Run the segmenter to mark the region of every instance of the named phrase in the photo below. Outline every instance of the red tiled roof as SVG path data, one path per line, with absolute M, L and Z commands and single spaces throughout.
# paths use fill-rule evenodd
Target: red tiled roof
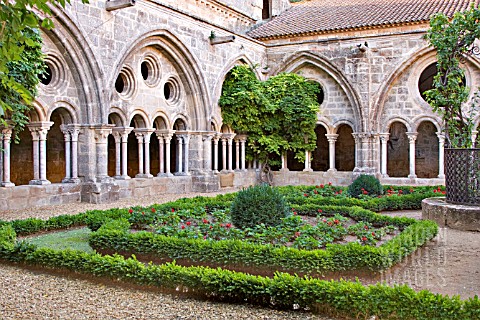
M 303 2 L 292 5 L 290 9 L 268 22 L 249 32 L 248 35 L 254 38 L 261 39 L 312 33 L 324 33 L 359 28 L 366 28 L 428 21 L 431 15 L 440 12 L 450 16 L 455 12 L 467 10 L 472 2 L 478 7 L 480 0 L 304 0 Z

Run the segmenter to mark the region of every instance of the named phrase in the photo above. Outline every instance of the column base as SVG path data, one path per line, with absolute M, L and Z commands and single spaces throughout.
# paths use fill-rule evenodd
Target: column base
M 440 179 L 445 179 L 445 175 L 443 174 L 439 175 L 436 177 Z
M 78 178 L 64 178 L 62 181 L 62 183 L 68 183 L 77 184 L 81 182 L 82 181 Z
M 381 174 L 380 177 L 383 178 L 389 178 L 389 175 L 387 174 Z
M 333 168 L 331 168 L 326 171 L 329 173 L 333 173 L 337 172 L 337 169 Z
M 416 179 L 417 177 L 414 173 L 413 175 L 411 174 L 407 176 L 409 179 Z
M 288 172 L 291 171 L 287 168 L 282 168 L 278 171 L 281 172 Z M 305 172 L 305 169 L 304 170 Z
M 218 174 L 220 172 L 217 170 L 213 170 L 214 175 L 215 174 Z
M 313 172 L 313 169 L 309 168 L 307 169 L 303 169 L 303 172 Z
M 135 178 L 153 178 L 153 175 L 151 174 L 139 174 L 135 175 Z
M 1 182 L 0 185 L 2 187 L 14 187 L 15 185 L 14 183 L 10 182 Z
M 47 185 L 52 183 L 48 180 L 32 180 L 28 182 L 30 183 L 28 184 L 33 185 Z
M 176 172 L 172 175 L 177 176 L 186 176 L 191 175 L 187 172 Z
M 114 179 L 119 180 L 127 180 L 131 179 L 131 177 L 126 175 L 125 176 L 123 175 L 119 176 L 114 176 Z

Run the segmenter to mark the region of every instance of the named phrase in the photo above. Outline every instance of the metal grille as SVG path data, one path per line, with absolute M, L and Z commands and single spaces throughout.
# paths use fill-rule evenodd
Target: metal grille
M 445 148 L 445 167 L 446 191 L 446 199 L 448 203 L 471 205 L 480 205 L 480 149 L 451 149 Z

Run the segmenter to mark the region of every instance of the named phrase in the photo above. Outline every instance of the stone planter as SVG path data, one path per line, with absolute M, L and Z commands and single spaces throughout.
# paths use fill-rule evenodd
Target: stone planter
M 441 197 L 437 198 L 427 198 L 422 201 L 422 219 L 434 220 L 440 227 L 448 227 L 454 229 L 465 231 L 475 231 L 480 232 L 480 204 L 475 206 L 451 204 L 445 201 L 445 197 Z

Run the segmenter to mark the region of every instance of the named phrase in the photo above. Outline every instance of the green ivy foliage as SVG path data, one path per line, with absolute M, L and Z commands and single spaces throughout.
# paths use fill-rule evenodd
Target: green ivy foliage
M 281 153 L 285 151 L 293 151 L 300 162 L 305 160 L 305 150 L 313 151 L 315 148 L 316 136 L 314 131 L 319 107 L 316 96 L 320 89 L 317 83 L 310 81 L 296 74 L 282 73 L 263 82 L 259 81 L 250 67 L 245 65 L 240 65 L 233 68 L 227 76 L 223 84 L 222 93 L 219 102 L 222 112 L 223 123 L 228 125 L 237 132 L 249 135 L 248 144 L 247 159 L 251 160 L 255 156 L 261 161 L 270 165 L 278 165 Z
M 37 92 L 36 88 L 39 82 L 39 77 L 45 73 L 45 65 L 43 59 L 43 54 L 41 50 L 42 40 L 37 30 L 27 28 L 23 30 L 23 36 L 28 40 L 17 60 L 7 62 L 6 65 L 10 79 L 32 94 L 34 97 Z M 22 130 L 25 125 L 28 121 L 27 113 L 30 108 L 30 100 L 14 86 L 13 88 L 4 82 L 0 82 L 0 99 L 6 106 L 7 112 L 6 116 L 10 118 L 11 124 L 15 129 L 15 134 Z
M 10 120 L 16 129 L 20 129 L 27 123 L 25 114 L 36 96 L 35 88 L 39 81 L 37 77 L 42 74 L 44 67 L 41 58 L 41 38 L 35 30 L 41 27 L 47 29 L 53 28 L 53 22 L 49 17 L 53 16 L 51 5 L 57 5 L 64 7 L 70 0 L 25 0 L 5 1 L 1 0 L 0 5 L 0 124 L 7 125 L 6 119 Z M 38 16 L 32 8 L 37 12 L 44 14 L 45 18 Z M 88 3 L 88 0 L 82 0 L 83 3 Z
M 471 52 L 474 47 L 474 40 L 480 37 L 480 30 L 478 22 L 480 18 L 480 10 L 472 6 L 468 11 L 455 13 L 452 20 L 443 14 L 434 15 L 430 22 L 430 28 L 425 38 L 437 51 L 437 66 L 438 72 L 434 79 L 433 89 L 426 92 L 427 101 L 432 107 L 444 120 L 447 146 L 458 148 L 468 148 L 472 147 L 471 135 L 474 125 L 473 121 L 476 110 L 475 103 L 468 111 L 462 110 L 462 106 L 467 100 L 470 90 L 463 84 L 464 70 L 460 67 L 461 63 Z

